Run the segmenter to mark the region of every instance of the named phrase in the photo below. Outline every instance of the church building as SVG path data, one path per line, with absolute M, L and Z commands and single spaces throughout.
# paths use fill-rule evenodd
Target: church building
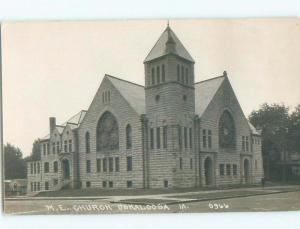
M 30 161 L 27 168 L 28 188 L 29 193 L 68 188 L 133 189 L 211 187 L 239 184 L 252 184 L 260 182 L 263 175 L 261 144 L 261 135 L 249 122 L 243 112 L 232 88 L 226 72 L 219 76 L 199 82 L 195 82 L 194 69 L 195 61 L 168 25 L 144 61 L 145 76 L 145 87 L 110 75 L 105 75 L 97 92 L 87 110 L 82 110 L 61 125 L 57 124 L 55 117 L 50 117 L 49 124 L 49 134 L 40 140 L 41 157 L 40 161 Z

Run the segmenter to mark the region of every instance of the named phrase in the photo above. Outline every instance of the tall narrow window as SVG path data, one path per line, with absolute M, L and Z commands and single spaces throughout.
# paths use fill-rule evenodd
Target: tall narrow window
M 184 127 L 184 146 L 186 149 L 188 144 L 187 143 L 187 129 L 188 128 Z
M 59 143 L 58 141 L 56 144 L 56 151 L 58 154 L 60 150 Z
M 103 158 L 102 163 L 103 161 L 103 172 L 107 172 L 107 158 Z
M 132 171 L 132 158 L 133 157 L 129 156 L 127 158 L 127 171 Z
M 202 131 L 203 144 L 203 148 L 206 148 L 207 147 L 207 143 L 206 138 L 207 140 L 206 131 L 204 128 Z
M 97 173 L 101 172 L 101 159 L 97 158 L 99 159 L 96 159 L 97 172 L 99 172 Z
M 185 71 L 186 84 L 190 83 L 189 82 L 188 69 L 187 67 L 185 70 Z
M 181 66 L 181 82 L 184 83 L 184 68 L 185 67 Z
M 163 129 L 163 148 L 166 149 L 167 147 L 167 126 L 164 126 Z
M 67 152 L 67 140 L 65 140 L 64 143 L 64 152 Z
M 193 143 L 193 139 L 192 128 L 189 128 L 189 146 L 192 150 Z
M 211 130 L 208 130 L 208 148 L 212 148 L 212 134 Z
M 47 180 L 45 183 L 45 190 L 49 190 L 49 182 Z
M 177 66 L 177 81 L 180 82 L 180 67 L 178 63 Z
M 178 140 L 179 146 L 180 150 L 182 147 L 182 139 L 181 126 L 178 126 L 178 136 L 179 142 Z
M 89 132 L 86 132 L 85 139 L 86 153 L 90 153 L 90 136 Z
M 90 160 L 87 160 L 86 163 L 86 173 L 90 173 L 91 171 L 91 164 Z
M 36 163 L 34 163 L 34 174 L 36 174 Z
M 158 65 L 156 69 L 157 70 L 156 74 L 157 78 L 157 84 L 161 83 L 160 82 L 160 68 Z
M 127 149 L 131 149 L 132 147 L 132 130 L 130 125 L 129 123 L 126 127 L 126 147 Z
M 237 175 L 237 165 L 235 164 L 233 164 L 233 175 Z
M 249 152 L 249 138 L 250 137 L 246 136 L 246 151 Z
M 231 165 L 230 164 L 226 164 L 226 175 L 231 175 Z
M 47 145 L 47 154 L 51 153 L 50 152 L 50 150 L 49 147 L 50 149 L 50 144 L 48 142 Z
M 164 84 L 165 80 L 165 66 L 163 63 L 162 68 L 162 81 Z
M 193 160 L 194 159 L 190 158 L 190 169 L 193 169 Z
M 152 67 L 151 72 L 152 85 L 156 84 L 155 83 L 155 71 L 154 67 Z
M 37 172 L 39 175 L 40 171 L 40 163 L 37 163 Z
M 55 154 L 56 152 L 55 143 L 53 141 L 52 146 L 52 153 Z
M 157 145 L 157 149 L 160 149 L 160 127 L 157 127 L 156 130 L 156 137 Z
M 154 149 L 154 130 L 152 127 L 150 130 L 150 148 L 153 149 Z
M 33 163 L 30 163 L 30 173 L 33 174 Z
M 181 171 L 183 168 L 183 160 L 180 156 L 179 161 L 179 167 Z
M 223 164 L 218 165 L 221 167 L 219 169 L 221 170 L 219 171 L 221 176 L 224 176 L 225 174 L 225 165 Z
M 118 172 L 119 172 L 120 168 L 119 161 L 119 157 L 116 157 L 115 160 L 115 171 Z
M 43 144 L 43 155 L 46 155 L 46 144 Z
M 69 143 L 69 152 L 73 152 L 72 145 L 72 140 L 70 138 Z
M 245 151 L 245 136 L 242 136 L 242 151 Z
M 113 172 L 113 158 L 111 157 L 109 157 L 109 172 Z
M 44 173 L 49 173 L 49 162 L 45 162 L 44 165 Z
M 56 160 L 53 164 L 53 172 L 56 173 L 58 172 L 58 163 Z

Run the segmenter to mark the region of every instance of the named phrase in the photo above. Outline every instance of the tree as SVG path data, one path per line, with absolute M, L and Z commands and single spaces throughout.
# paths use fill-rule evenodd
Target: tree
M 32 148 L 31 154 L 30 156 L 26 158 L 26 160 L 35 161 L 39 160 L 41 159 L 40 144 L 40 139 L 35 139 L 37 140 L 34 140 Z
M 269 105 L 266 103 L 261 106 L 259 110 L 252 112 L 249 117 L 250 122 L 258 129 L 262 129 L 262 152 L 264 160 L 264 165 L 265 171 L 267 178 L 271 173 L 273 176 L 277 176 L 278 169 L 273 166 L 280 160 L 281 153 L 286 151 L 288 148 L 288 136 L 289 132 L 288 131 L 290 119 L 289 116 L 289 108 L 282 104 L 273 104 Z
M 26 178 L 26 164 L 22 156 L 23 155 L 20 149 L 8 143 L 4 146 L 4 171 L 5 179 L 9 179 Z
M 299 152 L 300 154 L 300 103 L 294 110 L 291 114 L 289 119 L 288 132 L 288 150 L 291 152 Z

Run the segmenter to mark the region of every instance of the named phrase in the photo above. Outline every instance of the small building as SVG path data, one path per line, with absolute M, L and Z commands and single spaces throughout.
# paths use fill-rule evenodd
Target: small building
M 11 180 L 6 180 L 4 181 L 5 187 L 5 196 L 13 196 L 26 195 L 27 191 L 27 179 L 13 179 Z
M 278 168 L 279 173 L 281 174 L 281 180 L 284 181 L 299 181 L 300 183 L 300 153 L 298 152 L 289 152 L 285 151 L 287 152 L 282 152 L 281 155 L 280 160 L 276 165 Z

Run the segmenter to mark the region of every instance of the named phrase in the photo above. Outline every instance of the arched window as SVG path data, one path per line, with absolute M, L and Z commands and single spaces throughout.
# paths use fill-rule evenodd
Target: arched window
M 86 132 L 85 137 L 85 143 L 86 149 L 86 153 L 90 153 L 90 136 L 89 132 Z
M 115 150 L 119 148 L 119 135 L 118 124 L 116 118 L 109 112 L 105 112 L 98 121 L 96 133 L 97 137 L 96 136 L 97 151 L 106 150 Z
M 162 81 L 164 84 L 165 80 L 165 66 L 163 63 L 162 68 Z
M 231 115 L 228 111 L 224 111 L 219 121 L 219 146 L 222 148 L 235 148 L 235 126 L 234 121 Z
M 132 147 L 132 130 L 130 125 L 129 123 L 126 127 L 126 147 L 127 149 L 131 149 Z

